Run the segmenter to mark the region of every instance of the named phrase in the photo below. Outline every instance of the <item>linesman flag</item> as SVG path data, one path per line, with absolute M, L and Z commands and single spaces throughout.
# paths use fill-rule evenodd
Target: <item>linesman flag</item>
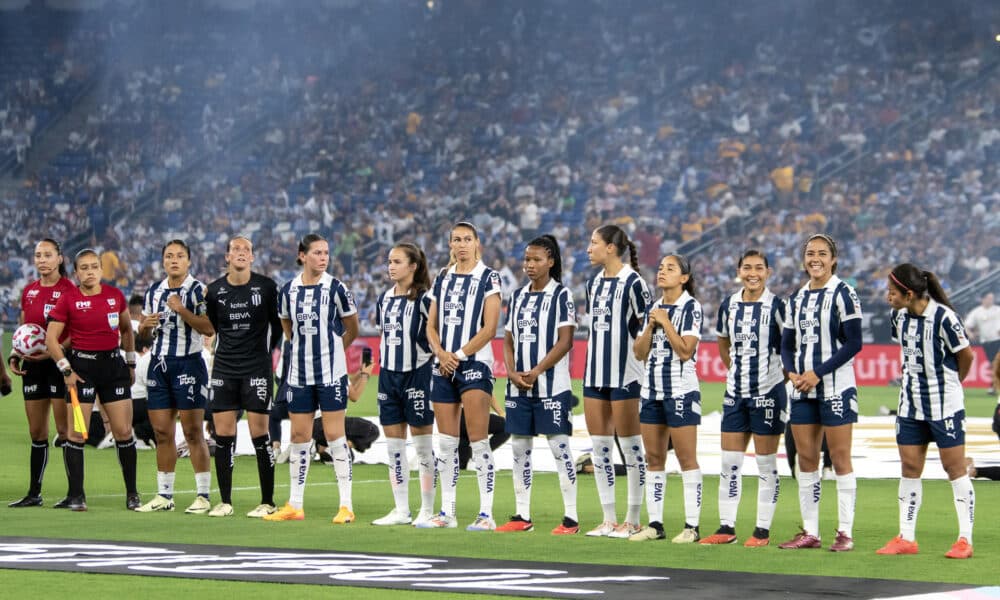
M 73 416 L 73 426 L 75 431 L 81 434 L 84 440 L 88 440 L 88 435 L 87 424 L 84 418 L 78 398 L 77 390 L 75 385 L 70 386 L 70 393 Z

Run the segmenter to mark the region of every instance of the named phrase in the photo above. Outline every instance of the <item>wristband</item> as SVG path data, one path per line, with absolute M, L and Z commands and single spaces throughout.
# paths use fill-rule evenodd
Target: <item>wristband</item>
M 127 363 L 134 366 L 136 362 L 137 358 L 136 356 L 136 352 L 132 351 L 125 351 L 125 359 Z
M 455 354 L 459 361 L 463 361 L 467 359 L 468 357 L 464 352 L 463 350 L 459 349 Z
M 57 368 L 62 372 L 69 370 L 71 370 L 71 366 L 68 360 L 64 357 L 56 362 Z

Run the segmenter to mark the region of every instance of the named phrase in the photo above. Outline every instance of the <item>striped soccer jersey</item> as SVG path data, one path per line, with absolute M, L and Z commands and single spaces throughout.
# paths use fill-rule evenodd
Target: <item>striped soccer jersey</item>
M 757 302 L 744 302 L 743 289 L 724 299 L 719 308 L 716 331 L 717 337 L 729 339 L 731 365 L 727 374 L 727 393 L 734 398 L 751 398 L 761 396 L 782 382 L 784 378 L 780 354 L 782 330 L 785 318 L 785 302 L 766 288 Z
M 541 361 L 555 345 L 558 340 L 560 328 L 568 326 L 575 328 L 575 309 L 570 291 L 552 278 L 541 292 L 532 292 L 530 283 L 512 293 L 509 305 L 508 317 L 505 329 L 513 337 L 514 367 L 517 372 L 529 371 Z M 508 380 L 507 397 L 552 398 L 571 389 L 568 352 L 557 364 L 539 377 L 530 391 L 518 389 Z
M 179 314 L 168 308 L 167 300 L 170 295 L 177 294 L 186 308 L 196 315 L 201 316 L 206 315 L 206 286 L 189 274 L 179 288 L 169 288 L 167 279 L 154 283 L 145 294 L 142 315 L 147 316 L 159 312 L 159 324 L 154 331 L 155 338 L 151 353 L 157 357 L 180 357 L 201 353 L 203 346 L 203 336 L 183 320 Z
M 380 346 L 380 369 L 398 372 L 410 372 L 427 363 L 431 356 L 431 352 L 426 335 L 426 329 L 430 304 L 430 296 L 426 292 L 419 295 L 416 300 L 411 300 L 405 295 L 396 295 L 393 287 L 380 294 L 376 307 L 376 321 L 381 331 Z
M 796 343 L 795 358 L 796 372 L 800 374 L 812 370 L 832 357 L 846 340 L 843 324 L 848 321 L 862 318 L 861 305 L 855 290 L 834 274 L 822 289 L 810 290 L 807 283 L 789 301 L 788 316 L 783 327 L 794 332 Z M 814 390 L 805 395 L 800 392 L 793 392 L 795 397 L 810 398 L 827 398 L 837 396 L 856 386 L 853 357 L 844 364 L 822 378 Z
M 435 278 L 432 288 L 432 298 L 436 304 L 438 328 L 443 349 L 450 352 L 457 352 L 481 330 L 484 325 L 484 314 L 485 300 L 492 295 L 501 293 L 501 280 L 499 274 L 479 261 L 469 274 L 457 274 L 454 266 L 441 273 Z M 492 370 L 494 358 L 491 344 L 488 343 L 470 358 L 485 364 Z
M 964 409 L 964 393 L 958 373 L 957 353 L 970 345 L 965 329 L 957 315 L 949 308 L 930 299 L 922 315 L 914 315 L 906 311 L 892 311 L 891 326 L 892 339 L 901 345 L 902 377 L 898 411 L 899 416 L 924 421 L 937 421 L 947 418 Z
M 633 349 L 634 342 L 641 329 L 643 319 L 651 300 L 650 293 L 642 277 L 628 265 L 624 265 L 616 276 L 610 277 L 602 270 L 594 274 L 587 286 L 587 311 L 590 317 L 584 384 L 588 387 L 602 387 L 621 388 L 640 380 L 643 374 L 643 364 L 634 356 Z
M 690 360 L 683 361 L 678 358 L 662 328 L 658 327 L 652 333 L 651 344 L 643 378 L 641 397 L 645 400 L 664 400 L 681 397 L 689 393 L 699 391 L 699 384 L 696 371 L 696 351 Z M 657 303 L 649 307 L 644 320 L 644 328 L 650 319 L 649 312 L 658 308 L 666 310 L 672 323 L 681 337 L 694 336 L 700 340 L 703 317 L 701 304 L 685 291 L 681 295 L 674 304 Z
M 293 331 L 288 378 L 289 385 L 300 387 L 308 385 L 331 385 L 347 374 L 346 359 L 342 338 L 338 333 L 340 320 L 357 312 L 353 297 L 341 281 L 324 272 L 318 283 L 313 285 L 303 285 L 301 273 L 282 287 L 279 297 L 279 315 L 281 319 L 291 321 Z

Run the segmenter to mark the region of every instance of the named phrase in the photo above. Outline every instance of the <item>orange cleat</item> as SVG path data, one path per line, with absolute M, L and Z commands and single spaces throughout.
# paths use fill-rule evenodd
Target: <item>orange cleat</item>
M 918 553 L 918 545 L 916 541 L 910 541 L 903 539 L 900 534 L 891 540 L 881 548 L 876 551 L 876 554 L 883 555 L 906 555 Z
M 949 551 L 944 555 L 948 558 L 957 559 L 965 559 L 973 557 L 973 547 L 967 540 L 965 537 L 960 537 L 953 545 Z
M 266 521 L 300 521 L 305 519 L 304 510 L 300 508 L 298 509 L 287 503 L 281 508 L 281 509 L 271 514 L 263 516 L 262 519 Z

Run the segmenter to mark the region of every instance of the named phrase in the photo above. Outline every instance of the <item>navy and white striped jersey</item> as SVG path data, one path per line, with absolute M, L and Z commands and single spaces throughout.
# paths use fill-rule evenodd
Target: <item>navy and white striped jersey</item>
M 301 273 L 282 287 L 279 296 L 279 318 L 291 321 L 293 331 L 288 378 L 288 384 L 298 387 L 309 385 L 332 385 L 347 374 L 346 358 L 341 335 L 340 320 L 357 312 L 353 297 L 342 282 L 325 272 L 316 285 L 303 285 Z
M 423 365 L 430 359 L 431 353 L 426 334 L 426 330 L 431 300 L 427 292 L 420 294 L 415 300 L 411 300 L 405 295 L 396 295 L 393 287 L 379 295 L 376 307 L 376 322 L 381 330 L 380 349 L 380 369 L 398 372 L 410 372 Z
M 634 356 L 633 349 L 634 342 L 641 330 L 643 320 L 651 300 L 650 292 L 642 277 L 628 265 L 624 265 L 615 277 L 606 276 L 604 270 L 595 273 L 588 283 L 586 297 L 588 314 L 590 319 L 585 371 L 584 386 L 621 388 L 640 380 L 643 375 L 643 364 Z
M 456 353 L 484 327 L 484 308 L 486 298 L 501 293 L 502 286 L 499 274 L 479 261 L 469 274 L 456 274 L 454 265 L 446 271 L 438 274 L 432 286 L 432 298 L 436 304 L 438 331 L 443 350 Z M 488 343 L 470 358 L 482 362 L 492 369 L 494 360 L 492 344 Z
M 898 411 L 899 416 L 923 421 L 942 420 L 964 409 L 964 393 L 958 373 L 957 353 L 970 345 L 964 326 L 953 310 L 930 299 L 922 315 L 914 315 L 906 311 L 892 311 L 891 326 L 892 339 L 901 345 L 902 377 Z
M 833 275 L 823 288 L 811 290 L 807 282 L 789 301 L 788 314 L 784 327 L 795 334 L 795 372 L 802 373 L 812 370 L 832 357 L 846 340 L 843 324 L 849 321 L 862 318 L 861 305 L 857 294 L 852 287 Z M 807 394 L 795 391 L 795 397 L 810 398 L 826 398 L 836 396 L 856 386 L 853 357 L 845 363 L 830 373 L 822 377 L 816 387 Z
M 180 315 L 167 307 L 167 298 L 173 294 L 177 294 L 186 308 L 196 315 L 201 316 L 206 315 L 206 286 L 189 274 L 179 288 L 169 288 L 167 279 L 154 283 L 145 293 L 142 314 L 146 316 L 159 313 L 159 324 L 154 331 L 154 342 L 151 352 L 156 357 L 180 357 L 201 353 L 203 346 L 203 336 L 183 320 Z
M 570 291 L 556 280 L 551 279 L 541 292 L 532 292 L 530 283 L 512 293 L 509 304 L 508 317 L 505 330 L 511 334 L 513 341 L 514 367 L 517 372 L 530 371 L 552 350 L 558 340 L 560 328 L 568 326 L 575 328 L 575 308 Z M 539 377 L 530 391 L 520 390 L 508 380 L 507 397 L 552 398 L 571 389 L 568 352 L 557 364 Z
M 757 302 L 743 301 L 743 289 L 723 299 L 718 311 L 716 333 L 718 338 L 727 338 L 730 342 L 729 352 L 731 363 L 727 376 L 727 394 L 735 398 L 750 398 L 762 396 L 784 380 L 781 358 L 781 339 L 785 316 L 785 302 L 766 288 Z
M 646 361 L 645 372 L 642 383 L 641 397 L 645 400 L 664 400 L 681 397 L 689 393 L 699 391 L 699 384 L 696 371 L 696 363 L 697 349 L 691 359 L 684 361 L 678 358 L 662 328 L 657 327 L 652 334 L 650 351 Z M 649 307 L 644 319 L 643 328 L 647 325 L 650 319 L 649 314 L 652 310 L 658 308 L 666 310 L 672 323 L 681 337 L 692 336 L 701 339 L 703 317 L 701 304 L 685 291 L 681 295 L 674 304 L 657 303 Z

